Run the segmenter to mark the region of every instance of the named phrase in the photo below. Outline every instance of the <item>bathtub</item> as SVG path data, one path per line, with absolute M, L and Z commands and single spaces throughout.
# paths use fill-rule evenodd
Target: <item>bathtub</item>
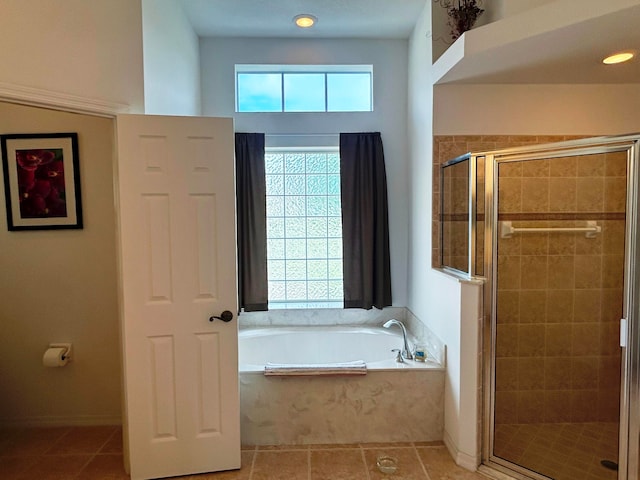
M 400 329 L 394 326 L 392 330 L 380 328 L 334 326 L 336 327 L 277 327 L 241 329 L 239 335 L 239 372 L 248 372 L 263 371 L 266 363 L 289 364 L 323 364 L 363 360 L 367 365 L 367 370 L 427 369 L 440 367 L 432 362 L 418 362 L 408 361 L 401 363 L 395 362 L 396 354 L 390 350 L 404 347 Z M 414 339 L 409 337 L 410 346 L 414 344 Z
M 442 440 L 443 429 L 444 367 L 434 362 L 395 361 L 396 355 L 391 349 L 402 348 L 402 336 L 399 328 L 386 329 L 379 327 L 269 327 L 241 328 L 239 335 L 239 357 L 242 443 L 246 445 L 310 444 L 429 441 Z M 309 376 L 264 376 L 265 363 L 292 364 L 321 364 L 362 360 L 367 364 L 367 375 Z

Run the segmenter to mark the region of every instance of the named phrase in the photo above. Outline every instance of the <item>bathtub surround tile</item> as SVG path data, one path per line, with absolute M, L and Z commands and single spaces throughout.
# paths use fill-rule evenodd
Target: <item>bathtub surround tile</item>
M 254 326 L 296 326 L 351 325 L 371 325 L 380 326 L 388 320 L 394 318 L 403 322 L 406 317 L 406 309 L 402 307 L 386 307 L 382 310 L 376 309 L 367 310 L 361 309 L 324 308 L 312 309 L 274 309 L 264 312 L 242 312 L 238 318 L 240 328 Z
M 415 316 L 411 310 L 406 309 L 406 316 L 405 325 L 415 338 L 418 341 L 426 345 L 428 357 L 440 365 L 445 366 L 445 345 L 419 318 Z
M 415 369 L 405 369 L 385 371 L 369 370 L 367 374 L 358 378 L 350 377 L 266 377 L 260 372 L 241 372 L 240 377 L 242 442 L 248 445 L 257 445 L 258 450 L 275 449 L 281 444 L 290 449 L 293 444 L 305 449 L 307 445 L 330 444 L 347 444 L 380 441 L 440 441 L 443 433 L 444 368 Z M 445 346 L 422 322 L 406 309 L 397 307 L 392 316 L 403 321 L 412 335 L 426 345 L 429 359 L 443 365 L 445 356 Z M 397 391 L 410 392 L 409 395 L 398 396 Z
M 443 420 L 444 370 L 402 370 L 398 371 L 371 371 L 364 376 L 323 378 L 319 377 L 265 377 L 260 374 L 242 373 L 240 381 L 241 415 L 241 436 L 245 442 L 258 445 L 277 445 L 337 443 L 426 441 L 441 440 L 443 433 Z M 397 395 L 398 391 L 407 392 L 407 395 Z

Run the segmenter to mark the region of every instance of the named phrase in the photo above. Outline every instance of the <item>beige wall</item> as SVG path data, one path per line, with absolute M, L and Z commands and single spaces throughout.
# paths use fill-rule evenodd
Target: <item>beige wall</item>
M 201 115 L 200 63 L 199 40 L 180 5 L 177 0 L 142 0 L 144 48 L 144 83 L 145 113 L 165 115 Z
M 143 112 L 144 105 L 141 0 L 2 0 L 0 19 L 0 29 L 2 41 L 0 52 L 0 95 L 11 94 L 15 88 L 27 87 L 53 93 L 77 96 L 103 102 L 127 105 L 131 113 Z
M 477 443 L 478 353 L 477 347 L 478 305 L 480 290 L 479 286 L 461 284 L 458 280 L 431 269 L 431 221 L 432 201 L 431 197 L 433 136 L 433 87 L 431 81 L 431 42 L 424 42 L 430 26 L 432 2 L 426 2 L 424 10 L 410 39 L 409 47 L 408 134 L 410 149 L 409 182 L 410 219 L 409 226 L 409 259 L 407 276 L 408 294 L 407 305 L 415 317 L 426 324 L 431 331 L 446 345 L 446 356 L 444 440 L 457 463 L 474 470 L 479 461 L 479 447 Z
M 595 85 L 568 85 L 539 84 L 535 85 L 437 85 L 434 89 L 434 135 L 608 135 L 632 133 L 640 131 L 640 86 L 636 84 Z
M 113 121 L 108 119 L 0 103 L 0 134 L 21 133 L 77 132 L 79 140 L 80 173 L 84 226 L 82 230 L 22 231 L 7 232 L 5 209 L 0 209 L 0 355 L 3 363 L 0 373 L 2 392 L 0 399 L 0 424 L 79 424 L 118 423 L 120 419 L 120 354 L 116 287 L 115 218 L 113 195 Z M 73 342 L 74 360 L 64 368 L 44 368 L 40 360 L 49 342 Z

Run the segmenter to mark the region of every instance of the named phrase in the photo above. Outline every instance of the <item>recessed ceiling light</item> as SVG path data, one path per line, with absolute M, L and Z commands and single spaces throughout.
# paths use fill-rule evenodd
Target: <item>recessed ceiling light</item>
M 621 52 L 609 56 L 603 59 L 603 64 L 616 64 L 624 62 L 631 60 L 634 56 L 634 54 L 630 52 Z
M 301 14 L 296 16 L 295 16 L 293 20 L 296 25 L 301 28 L 309 28 L 313 26 L 317 22 L 317 18 L 315 16 L 307 14 Z

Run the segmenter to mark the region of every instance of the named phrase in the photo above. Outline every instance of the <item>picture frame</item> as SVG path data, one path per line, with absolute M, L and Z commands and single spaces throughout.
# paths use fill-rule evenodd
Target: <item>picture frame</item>
M 24 230 L 83 229 L 78 147 L 78 133 L 52 133 L 50 134 L 12 134 L 0 135 L 8 231 Z

